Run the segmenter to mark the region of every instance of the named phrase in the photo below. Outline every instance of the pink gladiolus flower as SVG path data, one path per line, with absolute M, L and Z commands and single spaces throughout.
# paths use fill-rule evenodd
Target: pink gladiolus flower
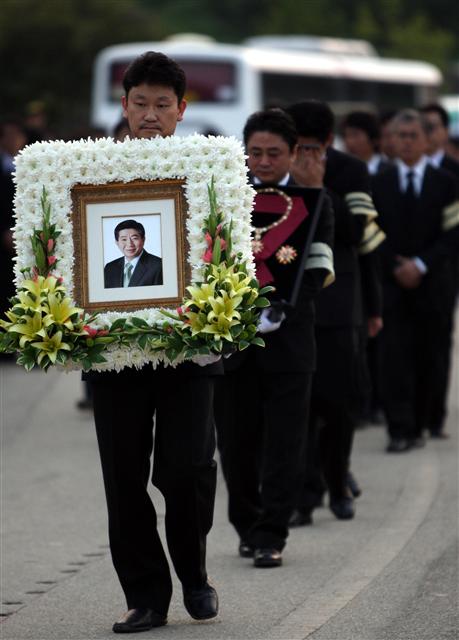
M 206 232 L 205 237 L 205 238 L 208 248 L 211 248 L 213 244 L 213 240 L 209 232 Z
M 105 336 L 109 334 L 109 331 L 107 330 L 98 330 L 97 333 L 98 336 Z
M 182 307 L 178 307 L 177 310 L 177 312 L 179 316 L 183 315 L 183 309 Z
M 98 330 L 93 328 L 88 325 L 84 325 L 83 329 L 91 338 L 95 337 L 98 333 Z
M 212 249 L 210 248 L 206 250 L 202 257 L 203 261 L 207 263 L 210 263 L 212 260 Z
M 57 259 L 55 256 L 48 256 L 47 261 L 49 266 L 54 265 L 52 264 L 56 263 Z
M 57 280 L 57 284 L 59 285 L 63 283 L 63 279 L 62 277 L 58 277 Z
M 50 252 L 51 252 L 54 246 L 54 241 L 53 239 L 49 239 L 47 243 L 47 251 Z
M 227 245 L 227 243 L 223 238 L 219 238 L 220 240 L 221 246 L 221 250 L 225 250 Z
M 217 225 L 216 229 L 216 233 L 217 235 L 220 234 L 222 228 L 222 224 L 221 223 Z

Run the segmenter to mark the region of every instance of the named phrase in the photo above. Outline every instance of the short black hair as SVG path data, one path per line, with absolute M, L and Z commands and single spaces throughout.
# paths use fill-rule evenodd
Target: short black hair
M 292 117 L 296 126 L 299 136 L 310 137 L 317 139 L 322 143 L 325 143 L 333 132 L 335 121 L 334 115 L 331 109 L 327 103 L 321 101 L 310 99 L 295 104 L 290 106 L 286 109 L 287 113 Z
M 182 101 L 186 90 L 186 77 L 182 68 L 173 60 L 164 54 L 159 52 L 149 51 L 135 58 L 129 65 L 125 72 L 123 79 L 123 86 L 126 97 L 131 89 L 142 84 L 165 86 L 173 89 L 177 97 L 179 103 Z
M 443 125 L 445 128 L 449 128 L 450 120 L 449 115 L 444 107 L 437 103 L 431 103 L 424 106 L 419 111 L 424 114 L 431 113 L 436 113 L 439 115 Z
M 145 230 L 143 225 L 135 220 L 130 219 L 121 222 L 115 227 L 114 232 L 115 238 L 118 242 L 120 230 L 128 229 L 134 229 L 139 232 L 139 233 L 144 240 L 145 236 Z
M 262 111 L 258 111 L 252 114 L 248 119 L 243 130 L 243 134 L 244 144 L 247 146 L 249 139 L 254 133 L 262 131 L 279 135 L 288 145 L 291 152 L 297 144 L 298 136 L 293 119 L 284 111 L 278 108 L 273 108 Z
M 364 131 L 372 143 L 377 143 L 381 134 L 379 121 L 376 116 L 372 113 L 364 111 L 355 111 L 350 113 L 343 119 L 341 127 L 343 132 L 347 128 L 355 128 Z
M 392 121 L 394 117 L 397 113 L 397 110 L 393 109 L 386 109 L 380 113 L 379 118 L 380 126 L 383 127 L 391 121 Z

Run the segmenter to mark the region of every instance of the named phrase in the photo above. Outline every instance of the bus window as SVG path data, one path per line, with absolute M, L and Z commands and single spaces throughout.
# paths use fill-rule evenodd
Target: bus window
M 284 107 L 299 101 L 312 98 L 327 101 L 333 101 L 336 91 L 334 86 L 336 82 L 334 78 L 326 77 L 309 76 L 302 74 L 290 74 L 270 73 L 264 72 L 262 75 L 262 92 L 264 105 Z
M 236 81 L 236 69 L 233 63 L 228 62 L 204 60 L 198 61 L 188 59 L 180 59 L 177 55 L 176 59 L 185 72 L 187 79 L 187 89 L 185 97 L 188 102 L 231 104 L 237 100 Z M 118 103 L 123 92 L 122 81 L 124 73 L 130 61 L 112 62 L 110 69 L 110 97 L 112 102 Z

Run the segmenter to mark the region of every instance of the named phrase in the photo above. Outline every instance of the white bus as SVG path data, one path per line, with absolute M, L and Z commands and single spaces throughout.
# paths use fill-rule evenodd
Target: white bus
M 111 46 L 100 52 L 95 63 L 92 98 L 92 125 L 103 129 L 110 133 L 121 116 L 120 99 L 122 92 L 122 79 L 125 68 L 135 57 L 149 50 L 161 51 L 173 58 L 183 67 L 187 77 L 187 95 L 188 107 L 185 120 L 177 127 L 177 134 L 184 135 L 194 132 L 241 136 L 244 123 L 251 113 L 266 106 L 286 106 L 301 99 L 314 98 L 327 101 L 339 117 L 354 108 L 382 109 L 416 106 L 435 99 L 442 80 L 441 72 L 429 63 L 380 58 L 368 43 L 324 38 L 287 37 L 253 38 L 242 46 L 220 44 L 207 37 L 183 34 L 160 42 L 149 42 Z

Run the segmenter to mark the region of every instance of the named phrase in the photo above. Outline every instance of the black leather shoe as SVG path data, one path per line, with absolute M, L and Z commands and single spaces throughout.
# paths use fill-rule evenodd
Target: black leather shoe
M 128 611 L 123 620 L 115 623 L 112 628 L 113 632 L 118 633 L 130 633 L 146 631 L 152 628 L 162 626 L 167 623 L 167 618 L 157 613 L 151 609 L 145 608 L 136 608 Z
M 346 483 L 351 493 L 354 498 L 360 497 L 362 493 L 362 491 L 358 483 L 352 473 L 349 471 L 346 478 Z
M 238 549 L 240 557 L 247 558 L 253 558 L 254 556 L 254 549 L 251 545 L 246 542 L 242 540 L 241 541 L 238 548 Z
M 423 436 L 419 436 L 414 438 L 409 441 L 410 448 L 421 448 L 425 447 L 426 443 L 426 441 L 424 437 Z
M 288 522 L 289 527 L 296 527 L 309 525 L 313 525 L 312 513 L 312 509 L 300 508 L 296 508 L 292 513 L 289 519 L 289 524 Z
M 399 453 L 407 451 L 411 448 L 410 442 L 406 439 L 402 438 L 392 438 L 389 442 L 385 452 L 392 453 Z
M 341 520 L 348 520 L 353 518 L 355 514 L 353 497 L 348 497 L 341 498 L 330 500 L 330 509 L 335 516 L 337 518 Z
M 202 588 L 194 589 L 190 589 L 183 587 L 183 594 L 184 604 L 186 609 L 192 618 L 199 620 L 211 619 L 217 616 L 218 612 L 218 596 L 216 590 L 207 582 Z
M 433 439 L 447 439 L 450 437 L 448 433 L 447 433 L 443 431 L 440 430 L 436 431 L 431 431 L 430 433 L 430 437 Z
M 282 565 L 282 556 L 281 551 L 273 548 L 259 548 L 255 549 L 254 556 L 254 566 L 259 568 L 263 568 L 278 567 Z

